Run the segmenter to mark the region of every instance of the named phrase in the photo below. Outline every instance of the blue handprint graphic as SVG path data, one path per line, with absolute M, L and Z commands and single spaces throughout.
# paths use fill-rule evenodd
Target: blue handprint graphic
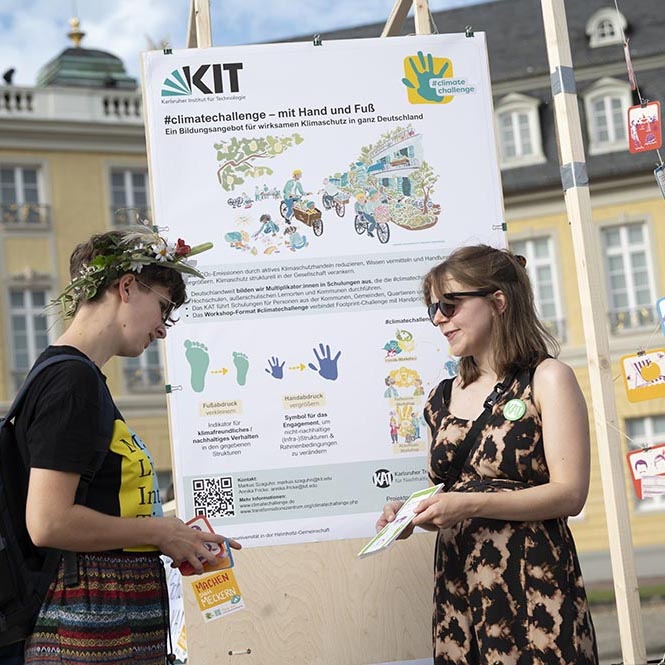
M 319 345 L 320 355 L 315 347 L 313 350 L 314 354 L 320 366 L 318 367 L 312 363 L 307 364 L 311 369 L 318 372 L 323 378 L 334 381 L 338 378 L 338 371 L 337 362 L 341 354 L 339 350 L 333 359 L 331 356 L 330 346 L 320 343 Z
M 435 70 L 433 56 L 429 54 L 425 57 L 422 51 L 418 51 L 417 55 L 418 59 L 418 65 L 413 58 L 407 59 L 417 81 L 417 88 L 412 81 L 407 78 L 402 79 L 403 84 L 410 88 L 415 89 L 419 96 L 425 100 L 432 102 L 442 102 L 444 98 L 438 94 L 436 86 L 431 85 L 432 81 L 441 79 L 448 69 L 450 63 L 446 62 L 437 73 Z
M 279 359 L 276 357 L 272 357 L 268 362 L 268 367 L 264 370 L 272 376 L 277 379 L 282 379 L 284 375 L 283 372 L 283 368 L 286 361 L 279 362 Z

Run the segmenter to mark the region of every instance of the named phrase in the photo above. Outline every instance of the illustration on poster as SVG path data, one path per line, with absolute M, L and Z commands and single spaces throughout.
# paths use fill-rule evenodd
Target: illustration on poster
M 207 345 L 201 342 L 187 339 L 184 343 L 186 360 L 189 368 L 190 384 L 193 391 L 199 393 L 204 391 L 206 387 L 206 379 L 210 364 L 210 355 Z M 330 345 L 322 343 L 312 349 L 315 361 L 308 362 L 306 366 L 323 378 L 335 382 L 339 377 L 338 364 L 342 351 L 340 350 L 333 356 Z M 233 370 L 226 366 L 211 370 L 210 374 L 225 376 L 229 373 L 239 386 L 245 386 L 250 368 L 250 358 L 246 353 L 239 351 L 231 352 Z M 280 362 L 280 358 L 276 355 L 268 359 L 268 367 L 264 370 L 275 379 L 283 379 L 285 361 Z M 299 361 L 294 365 L 287 366 L 287 372 L 302 371 L 305 367 L 304 363 Z
M 303 170 L 294 168 L 283 186 L 269 178 L 275 171 L 265 161 L 278 159 L 305 141 L 301 134 L 256 136 L 215 143 L 218 163 L 217 176 L 219 182 L 226 191 L 234 191 L 252 178 L 262 178 L 254 186 L 254 197 L 244 192 L 225 201 L 232 210 L 243 211 L 234 218 L 235 229 L 227 230 L 223 237 L 230 249 L 245 252 L 251 257 L 302 251 L 311 245 L 304 230 L 309 228 L 317 239 L 324 233 L 326 211 L 334 211 L 337 218 L 329 218 L 330 224 L 345 217 L 348 203 L 354 199 L 354 235 L 346 224 L 339 228 L 346 234 L 346 244 L 354 243 L 357 236 L 376 237 L 381 245 L 390 242 L 391 228 L 395 227 L 408 231 L 421 231 L 435 227 L 441 214 L 441 205 L 432 200 L 439 177 L 425 158 L 423 136 L 410 124 L 399 125 L 381 134 L 375 142 L 363 147 L 351 161 L 347 170 L 337 171 L 322 178 L 321 209 L 302 185 Z M 273 219 L 277 212 L 285 222 L 283 236 L 278 235 L 279 226 Z

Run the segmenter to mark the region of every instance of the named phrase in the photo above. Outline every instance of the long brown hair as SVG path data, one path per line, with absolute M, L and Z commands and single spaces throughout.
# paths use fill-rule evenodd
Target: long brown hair
M 517 257 L 509 251 L 484 245 L 459 247 L 426 275 L 423 281 L 423 296 L 428 306 L 432 301 L 432 292 L 438 296 L 448 291 L 447 283 L 453 280 L 472 290 L 502 291 L 506 296 L 506 308 L 494 318 L 490 342 L 493 353 L 494 368 L 499 376 L 505 376 L 516 370 L 534 367 L 547 357 L 559 355 L 559 343 L 546 329 L 537 316 L 532 288 L 522 257 Z M 472 356 L 460 358 L 460 377 L 463 387 L 479 378 L 480 371 Z

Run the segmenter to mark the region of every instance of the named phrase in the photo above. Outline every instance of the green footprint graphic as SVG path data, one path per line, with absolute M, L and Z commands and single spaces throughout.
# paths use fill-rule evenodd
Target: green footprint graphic
M 189 340 L 183 342 L 186 349 L 185 355 L 191 371 L 191 376 L 190 380 L 192 389 L 196 392 L 203 392 L 205 385 L 205 377 L 209 364 L 209 357 L 206 346 L 201 343 Z
M 237 383 L 241 386 L 245 385 L 246 381 L 247 374 L 249 367 L 249 361 L 247 357 L 244 353 L 238 352 L 233 352 L 233 362 L 236 368 L 237 372 Z

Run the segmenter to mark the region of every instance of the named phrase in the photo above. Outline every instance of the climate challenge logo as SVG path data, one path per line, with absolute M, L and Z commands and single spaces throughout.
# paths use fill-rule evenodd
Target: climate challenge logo
M 402 82 L 407 90 L 408 101 L 412 104 L 445 104 L 451 102 L 455 95 L 464 95 L 474 93 L 477 89 L 464 78 L 454 78 L 452 59 L 442 57 L 435 57 L 429 52 L 426 56 L 421 50 L 415 55 L 406 56 L 403 61 L 404 75 Z

